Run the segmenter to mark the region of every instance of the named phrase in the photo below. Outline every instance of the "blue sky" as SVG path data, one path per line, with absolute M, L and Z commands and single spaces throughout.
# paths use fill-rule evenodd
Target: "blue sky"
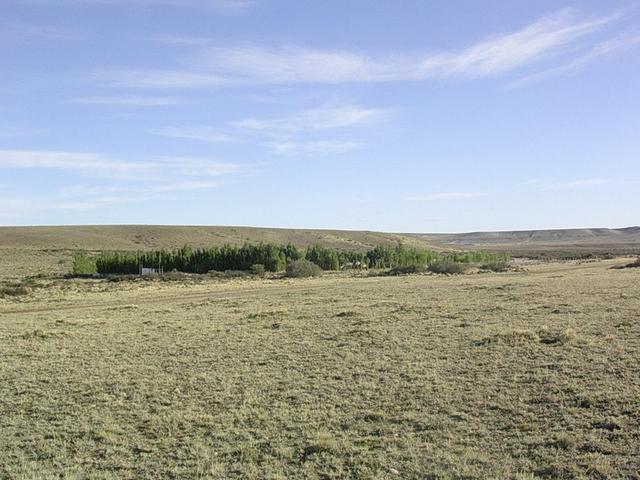
M 622 1 L 504 1 L 341 0 L 3 0 L 0 5 L 0 225 L 85 224 L 190 224 L 362 229 L 408 232 L 441 232 L 637 225 L 640 221 L 640 4 Z

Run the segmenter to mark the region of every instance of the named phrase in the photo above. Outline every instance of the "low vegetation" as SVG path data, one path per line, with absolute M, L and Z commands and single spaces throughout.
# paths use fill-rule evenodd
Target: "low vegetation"
M 142 267 L 153 268 L 159 271 L 176 271 L 201 274 L 213 271 L 226 271 L 230 270 L 251 272 L 254 265 L 261 265 L 265 272 L 277 272 L 284 271 L 288 263 L 302 259 L 306 259 L 324 270 L 338 270 L 346 265 L 378 269 L 394 269 L 394 273 L 415 271 L 424 271 L 427 265 L 445 263 L 449 265 L 484 263 L 490 265 L 507 264 L 510 259 L 509 254 L 480 252 L 455 252 L 443 253 L 406 247 L 401 242 L 394 248 L 381 244 L 366 252 L 350 251 L 342 251 L 322 246 L 313 246 L 303 251 L 290 244 L 282 245 L 260 243 L 255 245 L 247 244 L 241 247 L 228 245 L 206 249 L 192 249 L 186 246 L 174 251 L 161 250 L 144 252 L 102 252 L 92 259 L 80 254 L 74 257 L 73 274 L 85 275 L 93 273 L 108 274 L 138 274 Z
M 431 262 L 428 266 L 428 270 L 433 273 L 440 274 L 460 274 L 465 272 L 468 266 L 460 262 L 454 261 L 448 259 L 444 259 Z
M 72 275 L 89 275 L 93 274 L 97 272 L 96 260 L 87 256 L 87 255 L 81 253 L 77 253 L 73 256 L 73 260 Z
M 497 272 L 504 272 L 509 270 L 510 266 L 509 262 L 504 260 L 498 260 L 500 261 L 495 261 L 487 263 L 482 264 L 479 269 L 483 270 Z
M 10 284 L 6 285 L 0 286 L 0 298 L 5 297 L 17 297 L 26 295 L 30 292 L 27 287 L 21 284 Z
M 322 270 L 319 266 L 312 262 L 308 260 L 304 259 L 301 259 L 290 262 L 287 266 L 286 271 L 286 276 L 292 278 L 316 277 L 321 275 Z

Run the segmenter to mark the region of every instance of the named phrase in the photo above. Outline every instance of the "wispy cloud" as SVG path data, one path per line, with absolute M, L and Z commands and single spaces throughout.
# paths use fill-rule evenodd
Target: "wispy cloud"
M 585 62 L 580 57 L 602 56 L 615 49 L 614 44 L 594 46 L 593 35 L 602 31 L 625 16 L 626 11 L 618 11 L 608 15 L 590 18 L 580 17 L 574 9 L 564 9 L 539 19 L 517 31 L 493 35 L 458 51 L 444 51 L 424 54 L 392 53 L 373 54 L 346 50 L 327 50 L 290 46 L 213 46 L 208 39 L 174 36 L 159 37 L 154 40 L 177 46 L 188 47 L 194 51 L 182 59 L 179 67 L 167 69 L 120 68 L 95 72 L 94 79 L 109 86 L 154 89 L 206 88 L 243 85 L 268 84 L 278 85 L 299 83 L 330 84 L 365 82 L 401 82 L 448 78 L 473 79 L 500 76 L 533 66 L 547 70 L 555 68 L 571 68 L 573 62 Z M 556 66 L 548 66 L 552 60 Z
M 640 44 L 640 34 L 624 34 L 609 40 L 599 43 L 582 55 L 566 64 L 531 74 L 523 77 L 510 84 L 510 87 L 515 88 L 525 86 L 552 78 L 561 76 L 574 74 L 580 71 L 589 64 L 601 58 L 619 51 L 636 47 Z
M 230 79 L 213 73 L 200 73 L 184 70 L 156 69 L 128 69 L 103 69 L 92 72 L 90 78 L 93 83 L 101 83 L 107 86 L 140 89 L 185 89 L 227 86 L 233 83 Z
M 29 2 L 43 5 L 60 6 L 101 6 L 142 7 L 167 6 L 174 7 L 198 8 L 209 9 L 221 13 L 230 13 L 235 14 L 244 12 L 257 2 L 254 0 L 26 0 Z
M 155 96 L 141 96 L 131 95 L 129 96 L 92 96 L 76 98 L 71 100 L 72 103 L 92 105 L 107 105 L 126 106 L 147 107 L 170 106 L 184 104 L 185 100 L 177 97 Z
M 492 36 L 460 51 L 435 53 L 424 55 L 395 54 L 375 56 L 355 52 L 323 50 L 287 47 L 278 48 L 256 47 L 217 47 L 200 49 L 192 61 L 194 67 L 205 68 L 224 76 L 262 83 L 323 83 L 413 81 L 442 77 L 459 77 L 478 78 L 503 74 L 552 56 L 565 53 L 566 47 L 576 47 L 575 42 L 602 29 L 622 16 L 621 12 L 597 18 L 580 19 L 574 10 L 566 9 L 542 18 L 515 32 Z
M 0 218 L 21 218 L 56 211 L 79 212 L 101 208 L 110 205 L 119 205 L 152 200 L 166 201 L 169 195 L 184 195 L 188 193 L 216 188 L 223 177 L 231 174 L 244 173 L 247 169 L 237 164 L 201 158 L 167 157 L 153 158 L 140 161 L 127 161 L 93 153 L 84 153 L 57 151 L 0 150 L 0 171 L 8 169 L 33 169 L 70 172 L 74 185 L 64 187 L 59 191 L 49 191 L 50 199 L 40 201 L 37 192 L 30 196 L 20 193 L 10 195 L 6 192 L 0 192 Z M 83 181 L 96 184 L 77 185 Z
M 543 190 L 564 190 L 588 187 L 596 186 L 611 183 L 611 179 L 599 178 L 591 178 L 587 179 L 566 180 L 562 181 L 547 179 L 533 179 L 523 182 L 523 185 Z
M 326 155 L 344 153 L 355 149 L 361 146 L 359 142 L 332 140 L 320 140 L 316 141 L 290 141 L 270 142 L 268 145 L 274 153 L 281 155 L 295 156 L 302 155 Z
M 28 41 L 32 40 L 37 41 L 42 41 L 60 39 L 71 38 L 75 35 L 65 29 L 53 26 L 43 25 L 35 25 L 20 23 L 4 23 L 0 25 L 0 42 Z
M 43 169 L 71 171 L 91 177 L 112 178 L 136 180 L 142 183 L 165 181 L 178 181 L 185 178 L 210 178 L 237 172 L 241 169 L 239 165 L 231 163 L 199 158 L 175 157 L 162 157 L 139 161 L 128 161 L 116 159 L 93 153 L 83 153 L 59 151 L 0 150 L 0 169 Z
M 248 118 L 230 122 L 220 127 L 192 126 L 170 127 L 151 129 L 147 132 L 155 135 L 214 143 L 227 142 L 255 142 L 264 144 L 273 153 L 281 155 L 325 155 L 342 153 L 359 147 L 362 143 L 349 139 L 334 138 L 337 133 L 353 133 L 354 129 L 384 121 L 390 117 L 390 112 L 384 109 L 368 108 L 350 104 L 309 109 L 283 116 L 270 118 Z
M 173 138 L 193 140 L 211 143 L 223 143 L 239 141 L 239 138 L 231 134 L 219 131 L 215 129 L 207 127 L 168 127 L 164 128 L 150 129 L 146 131 L 154 135 Z
M 248 130 L 256 132 L 261 132 L 269 136 L 277 137 L 307 131 L 329 130 L 368 124 L 383 120 L 389 116 L 389 112 L 381 109 L 367 108 L 349 104 L 340 106 L 311 109 L 283 117 L 268 119 L 260 119 L 250 118 L 232 122 L 232 125 L 243 130 Z
M 441 201 L 464 200 L 476 199 L 478 198 L 485 197 L 489 194 L 481 192 L 439 192 L 423 195 L 407 197 L 405 200 L 410 201 Z

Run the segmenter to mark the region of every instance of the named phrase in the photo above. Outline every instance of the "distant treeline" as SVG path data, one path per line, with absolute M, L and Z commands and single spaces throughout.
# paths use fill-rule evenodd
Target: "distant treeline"
M 103 252 L 92 258 L 81 255 L 75 256 L 74 273 L 92 273 L 91 271 L 103 274 L 139 274 L 141 267 L 153 268 L 167 272 L 175 270 L 180 272 L 201 274 L 213 271 L 226 271 L 231 270 L 248 271 L 255 265 L 263 265 L 266 271 L 275 272 L 283 271 L 289 262 L 304 258 L 316 264 L 324 270 L 337 270 L 345 266 L 376 268 L 392 268 L 413 265 L 425 265 L 435 262 L 449 261 L 459 263 L 491 263 L 508 261 L 510 257 L 506 254 L 494 254 L 483 252 L 442 253 L 426 250 L 410 248 L 400 243 L 394 247 L 380 245 L 366 252 L 344 251 L 321 246 L 312 246 L 305 250 L 301 250 L 291 244 L 281 245 L 266 243 L 246 244 L 240 247 L 229 245 L 218 247 L 194 249 L 186 246 L 177 250 L 161 250 L 142 252 Z

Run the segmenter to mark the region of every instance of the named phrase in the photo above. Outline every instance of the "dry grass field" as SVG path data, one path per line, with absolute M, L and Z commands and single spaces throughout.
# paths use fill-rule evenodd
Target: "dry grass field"
M 0 297 L 0 479 L 156 479 L 160 478 L 265 479 L 427 479 L 640 478 L 640 269 L 610 269 L 625 259 L 585 263 L 533 264 L 518 272 L 448 276 L 365 277 L 341 273 L 314 279 L 199 279 L 172 281 L 34 280 L 19 294 Z

